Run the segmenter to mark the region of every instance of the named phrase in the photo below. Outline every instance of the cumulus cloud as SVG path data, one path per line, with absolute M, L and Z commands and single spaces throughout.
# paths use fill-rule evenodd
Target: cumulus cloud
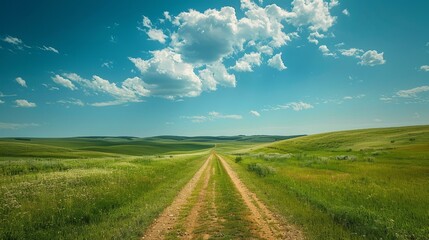
M 320 33 L 316 31 L 317 32 L 313 32 L 309 34 L 308 38 L 307 38 L 310 43 L 314 43 L 314 44 L 318 45 L 319 41 L 318 39 L 321 39 L 326 37 L 325 35 Z
M 417 95 L 421 93 L 428 92 L 429 90 L 429 86 L 419 86 L 421 87 L 411 88 L 413 89 L 401 90 L 399 91 L 395 94 L 399 97 L 406 98 L 410 98 L 417 97 Z
M 93 76 L 91 80 L 83 78 L 75 73 L 66 73 L 61 76 L 57 75 L 51 79 L 53 79 L 64 84 L 71 84 L 73 89 L 77 89 L 74 84 L 78 84 L 86 91 L 91 90 L 97 93 L 101 93 L 105 94 L 114 98 L 115 100 L 111 101 L 89 104 L 95 106 L 104 106 L 117 105 L 129 102 L 142 102 L 141 97 L 145 97 L 149 95 L 150 91 L 145 83 L 138 77 L 128 78 L 122 82 L 120 86 L 115 83 L 96 75 Z
M 284 22 L 296 15 L 281 8 L 275 4 L 269 5 L 263 8 L 249 0 L 241 0 L 241 7 L 244 11 L 245 17 L 239 20 L 238 25 L 238 35 L 246 41 L 253 40 L 253 41 L 265 43 L 270 46 L 276 48 L 286 45 L 296 33 L 291 35 L 288 34 L 283 31 L 284 27 L 283 21 Z
M 336 5 L 336 0 L 326 4 L 322 1 L 294 0 L 294 8 L 291 13 L 275 4 L 268 5 L 263 7 L 250 0 L 240 0 L 240 7 L 241 13 L 237 16 L 235 8 L 226 6 L 219 9 L 208 9 L 204 11 L 190 10 L 182 12 L 173 18 L 168 12 L 164 12 L 161 22 L 171 21 L 170 42 L 166 48 L 150 52 L 152 55 L 148 60 L 137 57 L 129 57 L 129 59 L 141 73 L 141 77 L 145 82 L 152 95 L 171 99 L 198 96 L 204 91 L 214 91 L 219 86 L 236 87 L 236 78 L 234 74 L 228 73 L 227 69 L 232 69 L 238 72 L 250 72 L 263 63 L 263 56 L 272 56 L 275 50 L 285 45 L 293 39 L 299 37 L 297 31 L 301 29 L 294 29 L 288 33 L 284 31 L 291 24 L 297 27 L 308 26 L 311 31 L 311 36 L 312 41 L 325 37 L 321 32 L 327 31 L 336 19 L 329 14 L 329 9 Z M 268 65 L 279 70 L 287 69 L 279 53 L 267 61 Z M 154 29 L 152 21 L 144 16 L 141 27 L 149 34 L 149 30 Z M 241 55 L 239 59 L 232 58 Z
M 235 66 L 231 68 L 233 69 L 240 72 L 251 72 L 253 71 L 252 67 L 255 66 L 260 66 L 262 62 L 261 55 L 262 54 L 254 52 L 247 54 L 247 53 L 241 58 L 237 60 Z
M 168 11 L 164 11 L 163 15 L 165 20 L 170 21 L 172 21 L 172 18 L 169 12 Z
M 324 56 L 330 56 L 334 57 L 337 55 L 334 53 L 332 53 L 326 45 L 321 45 L 320 47 L 319 45 L 319 50 L 321 51 Z
M 287 69 L 287 68 L 284 64 L 282 60 L 282 53 L 279 53 L 275 55 L 270 59 L 268 61 L 268 65 L 271 67 L 275 68 L 280 71 Z
M 252 110 L 251 109 L 250 114 L 256 117 L 260 117 L 261 116 L 259 112 L 254 110 Z
M 27 88 L 27 86 L 26 82 L 23 78 L 19 77 L 18 77 L 15 79 L 18 84 L 23 87 Z
M 221 86 L 230 87 L 235 87 L 236 85 L 236 80 L 235 75 L 231 74 L 228 73 L 226 68 L 223 64 L 219 62 L 215 62 L 215 63 L 207 65 L 205 69 L 199 71 L 199 76 L 202 82 L 203 91 L 204 90 L 211 90 L 213 91 L 217 89 L 217 85 L 220 84 Z
M 423 65 L 420 67 L 420 71 L 421 70 L 426 72 L 429 71 L 429 65 Z
M 144 30 L 140 28 L 139 29 L 146 32 L 149 38 L 149 40 L 152 40 L 157 41 L 163 44 L 166 42 L 167 37 L 162 30 L 154 28 L 150 19 L 145 16 L 143 16 L 143 19 L 142 24 L 145 29 L 146 27 L 146 30 Z
M 351 49 L 340 49 L 339 52 L 344 56 L 352 57 L 356 57 L 359 58 L 364 51 L 361 49 L 353 48 L 349 48 Z
M 53 77 L 50 78 L 56 83 L 64 87 L 68 88 L 72 90 L 76 90 L 77 88 L 70 80 L 63 77 L 57 74 Z
M 235 9 L 231 7 L 224 7 L 219 10 L 209 9 L 202 13 L 195 10 L 190 10 L 187 12 L 182 12 L 175 18 L 174 23 L 177 27 L 177 32 L 172 34 L 172 46 L 177 53 L 181 54 L 184 60 L 190 63 L 210 63 L 223 60 L 222 58 L 231 54 L 234 50 L 234 48 L 241 47 L 241 44 L 237 38 L 237 19 L 235 13 Z
M 328 31 L 329 28 L 332 27 L 336 20 L 336 17 L 331 16 L 329 9 L 337 5 L 331 2 L 331 4 L 327 3 L 322 0 L 294 0 L 292 3 L 293 7 L 292 9 L 293 17 L 288 20 L 297 27 L 306 26 L 313 32 L 318 31 Z
M 385 64 L 386 60 L 385 62 L 383 55 L 384 54 L 383 52 L 379 53 L 375 50 L 370 50 L 366 52 L 360 57 L 361 61 L 358 64 L 366 66 L 373 66 Z
M 338 50 L 341 54 L 342 55 L 348 57 L 354 57 L 361 60 L 357 63 L 360 65 L 367 66 L 372 66 L 381 65 L 386 63 L 386 61 L 384 58 L 384 54 L 383 52 L 379 53 L 375 50 L 369 50 L 365 52 L 364 50 L 356 48 L 352 48 L 348 49 L 342 49 Z
M 32 108 L 37 106 L 36 104 L 28 101 L 24 99 L 17 99 L 19 100 L 15 100 L 16 106 L 17 107 L 28 108 Z
M 349 9 L 345 9 L 341 12 L 345 15 L 348 16 L 350 16 L 350 14 L 348 10 Z
M 144 60 L 139 58 L 129 58 L 135 65 L 139 69 L 143 79 L 145 80 L 148 85 L 147 86 L 153 96 L 158 96 L 170 98 L 181 97 L 194 97 L 201 94 L 203 86 L 201 79 L 195 74 L 193 65 L 183 61 L 181 55 L 176 53 L 170 49 L 165 49 L 151 52 L 153 57 L 148 60 Z

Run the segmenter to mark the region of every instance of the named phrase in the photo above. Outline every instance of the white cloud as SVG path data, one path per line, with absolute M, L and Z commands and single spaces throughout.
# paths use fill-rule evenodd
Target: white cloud
M 148 88 L 153 96 L 159 96 L 168 98 L 183 97 L 192 97 L 199 96 L 202 91 L 202 81 L 194 72 L 194 66 L 183 61 L 181 55 L 174 52 L 170 49 L 165 49 L 151 52 L 153 56 L 149 60 L 145 60 L 138 58 L 129 58 L 141 72 L 142 77 L 148 85 Z
M 2 100 L 0 100 L 0 104 L 6 103 Z
M 77 88 L 71 81 L 59 75 L 55 75 L 55 76 L 50 78 L 56 83 L 64 87 L 68 88 L 72 90 L 76 90 Z
M 167 37 L 162 30 L 154 28 L 153 27 L 151 20 L 145 16 L 143 16 L 143 20 L 142 23 L 143 27 L 147 28 L 147 30 L 146 31 L 139 28 L 141 30 L 146 32 L 149 38 L 149 40 L 152 40 L 157 41 L 163 44 L 166 42 Z
M 275 68 L 280 71 L 287 69 L 287 68 L 284 64 L 282 60 L 282 53 L 279 53 L 275 55 L 270 59 L 268 61 L 268 65 L 271 67 Z
M 167 20 L 171 22 L 172 20 L 172 18 L 169 12 L 168 11 L 164 11 L 163 15 L 164 15 L 165 20 Z
M 262 62 L 261 55 L 260 53 L 252 52 L 253 53 L 246 54 L 241 58 L 237 60 L 235 66 L 231 68 L 233 69 L 240 72 L 251 72 L 253 71 L 252 67 L 255 66 L 260 66 Z
M 84 102 L 79 99 L 76 99 L 72 98 L 68 100 L 59 100 L 58 103 L 66 105 L 71 105 L 84 106 L 85 104 Z
M 195 123 L 201 123 L 206 121 L 209 119 L 205 116 L 183 116 L 180 118 L 187 119 L 188 119 Z
M 15 130 L 26 128 L 33 127 L 38 127 L 39 125 L 40 124 L 30 123 L 12 123 L 0 122 L 0 129 Z
M 42 85 L 47 88 L 47 89 L 51 91 L 55 90 L 59 90 L 59 88 L 54 86 L 51 86 L 45 83 L 42 84 Z
M 180 118 L 190 120 L 195 123 L 200 123 L 208 121 L 213 121 L 219 119 L 225 119 L 238 120 L 242 119 L 242 116 L 240 115 L 233 114 L 229 115 L 225 115 L 221 113 L 215 111 L 211 111 L 213 112 L 210 112 L 205 116 L 200 115 L 196 116 L 183 116 Z
M 34 103 L 28 101 L 24 99 L 17 99 L 19 100 L 15 100 L 16 106 L 16 107 L 31 108 L 38 106 Z
M 353 48 L 349 48 L 351 49 L 340 49 L 339 51 L 343 56 L 354 57 L 360 58 L 360 56 L 364 51 L 361 49 Z
M 276 107 L 269 107 L 262 110 L 263 111 L 273 111 L 282 110 L 291 109 L 295 111 L 299 111 L 306 110 L 314 108 L 314 106 L 308 103 L 306 103 L 301 101 L 299 102 L 293 102 L 285 104 L 274 106 Z
M 293 102 L 285 105 L 281 105 L 281 107 L 285 109 L 290 108 L 294 110 L 295 111 L 300 111 L 314 108 L 314 106 L 308 103 L 302 102 Z
M 101 67 L 109 68 L 109 69 L 113 68 L 113 62 L 111 61 L 106 61 L 108 62 L 103 62 L 101 65 Z
M 329 8 L 331 8 L 339 5 L 339 1 L 337 0 L 331 0 L 329 4 Z
M 316 31 L 317 32 L 311 32 L 308 37 L 309 38 L 307 38 L 310 43 L 313 43 L 317 45 L 319 42 L 318 38 L 319 39 L 321 39 L 326 37 L 325 35 L 320 33 Z
M 7 37 L 3 38 L 3 41 L 8 43 L 11 44 L 15 45 L 19 45 L 23 44 L 23 41 L 20 39 L 15 37 L 9 36 L 5 36 Z
M 12 45 L 13 45 L 13 47 L 19 50 L 24 50 L 26 47 L 27 49 L 31 48 L 31 47 L 27 45 L 20 39 L 16 37 L 8 36 L 2 39 L 3 41 Z
M 341 12 L 345 15 L 348 16 L 350 16 L 350 14 L 348 10 L 349 9 L 345 9 Z
M 337 55 L 334 53 L 332 53 L 326 45 L 321 45 L 320 47 L 319 45 L 319 50 L 321 51 L 324 56 L 331 56 L 335 57 Z
M 164 44 L 166 41 L 167 36 L 164 34 L 162 30 L 156 29 L 149 29 L 147 32 L 149 39 L 158 41 L 159 42 Z
M 241 44 L 237 38 L 237 20 L 234 8 L 230 7 L 224 7 L 219 10 L 209 9 L 202 13 L 191 9 L 187 12 L 182 12 L 175 18 L 174 23 L 178 28 L 177 32 L 172 34 L 172 46 L 176 52 L 182 55 L 183 60 L 192 63 L 210 63 L 223 60 L 222 58 L 233 53 L 234 48 L 240 48 Z
M 92 80 L 85 79 L 74 73 L 67 73 L 62 76 L 56 75 L 53 79 L 67 80 L 63 82 L 75 83 L 81 85 L 85 91 L 91 90 L 97 93 L 102 93 L 110 96 L 116 99 L 111 101 L 89 104 L 95 106 L 106 106 L 123 104 L 129 102 L 142 102 L 141 97 L 149 96 L 150 92 L 145 83 L 138 77 L 128 78 L 120 84 L 122 85 L 119 86 L 115 83 L 111 82 L 96 75 L 92 76 Z
M 358 63 L 358 64 L 366 66 L 373 66 L 385 64 L 386 60 L 384 60 L 383 54 L 384 54 L 383 52 L 379 53 L 377 51 L 373 50 L 369 50 L 362 55 L 360 59 L 362 60 Z
M 228 74 L 227 70 L 223 64 L 218 62 L 209 65 L 207 65 L 205 69 L 199 71 L 199 76 L 202 82 L 203 88 L 203 90 L 211 90 L 213 91 L 217 89 L 217 85 L 219 84 L 226 87 L 235 87 L 236 85 L 236 79 L 234 74 Z
M 43 47 L 40 47 L 38 48 L 44 51 L 48 51 L 53 52 L 58 54 L 59 52 L 58 50 L 52 47 L 43 45 Z
M 417 95 L 424 92 L 428 92 L 429 90 L 429 86 L 419 86 L 421 87 L 411 88 L 413 89 L 401 90 L 396 93 L 396 94 L 398 97 L 407 98 L 417 97 Z
M 218 112 L 212 111 L 213 112 L 209 112 L 209 114 L 208 114 L 211 119 L 231 119 L 238 120 L 243 118 L 241 117 L 243 116 L 234 114 L 230 115 L 225 115 Z
M 393 98 L 389 97 L 381 97 L 378 99 L 385 102 L 389 102 L 393 100 Z
M 429 71 L 429 65 L 422 65 L 420 68 L 420 70 L 428 72 L 426 71 Z
M 259 43 L 262 42 L 272 47 L 277 48 L 286 45 L 291 39 L 291 38 L 296 36 L 295 34 L 289 35 L 283 31 L 284 25 L 281 23 L 296 15 L 281 8 L 275 4 L 269 5 L 263 8 L 249 0 L 241 0 L 241 8 L 244 12 L 246 17 L 239 20 L 238 25 L 238 36 L 246 41 L 252 40 Z
M 19 77 L 18 77 L 15 79 L 17 83 L 23 87 L 27 88 L 27 86 L 26 82 L 23 78 Z
M 250 114 L 256 117 L 260 117 L 261 116 L 259 112 L 254 110 L 252 110 L 251 109 Z
M 114 106 L 121 105 L 127 103 L 127 101 L 119 100 L 114 100 L 114 101 L 98 102 L 92 103 L 89 105 L 96 107 L 101 107 Z
M 127 101 L 138 101 L 139 97 L 147 96 L 149 92 L 145 87 L 143 82 L 140 78 L 136 77 L 127 79 L 122 83 L 122 87 L 117 87 L 116 83 L 112 83 L 107 80 L 100 77 L 94 74 L 92 81 L 87 81 L 87 85 L 94 90 L 100 92 L 110 95 L 115 98 L 120 100 Z
M 366 95 L 364 94 L 359 94 L 361 95 L 351 96 L 346 96 L 342 99 L 344 100 L 348 100 L 359 99 L 366 97 Z
M 330 8 L 336 6 L 337 1 L 333 1 L 329 4 L 321 0 L 294 0 L 292 3 L 293 7 L 292 9 L 293 17 L 289 21 L 294 25 L 298 27 L 303 26 L 309 26 L 309 29 L 314 32 L 317 31 L 326 31 L 336 22 L 336 17 L 331 16 L 330 11 L 329 13 Z

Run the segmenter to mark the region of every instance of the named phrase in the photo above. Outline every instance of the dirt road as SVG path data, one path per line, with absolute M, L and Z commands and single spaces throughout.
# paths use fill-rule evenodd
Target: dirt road
M 295 227 L 287 223 L 267 208 L 242 182 L 225 159 L 213 152 L 207 159 L 203 165 L 179 193 L 173 201 L 152 224 L 141 239 L 210 239 L 215 238 L 238 239 L 303 239 L 302 233 Z

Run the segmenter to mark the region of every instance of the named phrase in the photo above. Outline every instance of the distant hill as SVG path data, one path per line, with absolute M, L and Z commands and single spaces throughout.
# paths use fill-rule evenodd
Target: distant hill
M 289 139 L 299 137 L 304 135 L 283 136 L 275 135 L 253 135 L 247 136 L 243 135 L 233 136 L 198 136 L 194 137 L 176 136 L 170 136 L 159 136 L 147 138 L 144 139 L 151 140 L 169 140 L 180 141 L 203 142 L 214 142 L 237 141 L 244 142 L 267 143 L 272 142 Z
M 417 151 L 424 151 L 429 152 L 429 125 L 424 126 L 413 126 L 405 127 L 383 128 L 344 131 L 325 133 L 306 136 L 277 142 L 270 144 L 258 149 L 257 151 L 288 152 L 313 151 L 317 151 L 321 150 L 326 151 L 361 151 L 365 150 L 402 149 Z
M 100 157 L 124 155 L 134 155 L 132 156 L 147 155 L 166 154 L 171 153 L 197 151 L 212 148 L 221 143 L 227 143 L 232 145 L 242 143 L 268 143 L 280 140 L 293 138 L 298 136 L 270 136 L 266 135 L 250 136 L 242 136 L 228 136 L 214 137 L 208 136 L 194 137 L 172 136 L 161 136 L 144 138 L 140 138 L 129 136 L 122 136 L 118 137 L 110 136 L 94 136 L 67 138 L 4 138 L 0 139 L 0 156 L 21 157 L 47 157 L 70 158 L 93 157 Z

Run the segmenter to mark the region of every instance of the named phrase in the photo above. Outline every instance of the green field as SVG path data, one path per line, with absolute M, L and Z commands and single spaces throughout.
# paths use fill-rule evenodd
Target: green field
M 240 154 L 242 161 L 232 164 L 245 182 L 266 201 L 284 216 L 304 228 L 308 238 L 315 239 L 428 239 L 429 235 L 429 126 L 361 130 L 338 132 L 303 137 L 270 144 L 251 151 Z M 238 156 L 229 156 L 232 162 Z
M 18 138 L 0 139 L 0 239 L 139 239 L 151 223 L 173 199 L 199 168 L 213 149 L 221 155 L 228 157 L 231 166 L 247 186 L 251 190 L 274 211 L 298 227 L 308 239 L 429 239 L 429 126 L 407 127 L 346 131 L 291 138 L 278 136 L 196 137 L 182 137 L 168 136 L 148 138 L 118 137 L 91 137 L 52 139 Z M 219 186 L 207 199 L 215 199 L 218 204 L 217 214 L 224 216 L 225 221 L 218 224 L 225 230 L 222 238 L 249 238 L 246 220 L 230 214 L 230 209 L 235 212 L 244 212 L 233 186 L 217 160 L 210 167 L 216 174 L 208 184 Z M 216 233 L 214 226 L 206 219 L 209 231 Z

